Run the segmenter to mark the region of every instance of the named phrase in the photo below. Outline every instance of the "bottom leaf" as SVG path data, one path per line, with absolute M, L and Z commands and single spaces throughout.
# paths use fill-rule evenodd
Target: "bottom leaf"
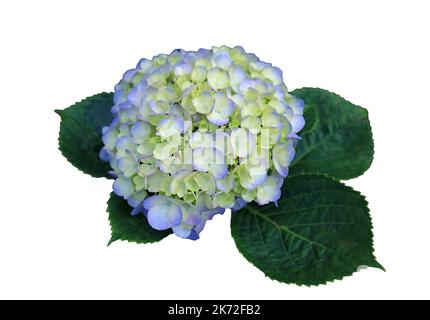
M 314 285 L 323 284 L 352 274 L 361 266 L 368 266 L 383 269 L 373 255 L 372 225 L 366 200 L 356 191 L 328 177 L 320 175 L 300 175 L 285 179 L 282 196 L 278 203 L 278 208 L 273 203 L 262 207 L 252 203 L 232 215 L 231 225 L 232 235 L 239 250 L 246 258 L 269 277 L 282 282 L 303 285 Z
M 129 215 L 132 209 L 125 200 L 111 193 L 110 198 L 108 201 L 108 206 L 107 211 L 109 214 L 109 218 L 112 231 L 112 235 L 108 245 L 117 240 L 122 240 L 139 243 L 151 243 L 159 241 L 169 235 L 172 231 L 159 231 L 152 228 L 148 223 L 146 217 L 142 214 L 135 216 Z

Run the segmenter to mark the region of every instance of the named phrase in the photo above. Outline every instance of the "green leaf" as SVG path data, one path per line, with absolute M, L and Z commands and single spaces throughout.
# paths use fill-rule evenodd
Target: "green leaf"
M 302 88 L 292 92 L 293 95 L 303 99 L 308 107 L 308 111 L 305 115 L 305 120 L 311 122 L 310 126 L 306 126 L 303 132 L 298 134 L 303 138 L 298 143 L 295 158 L 290 168 L 290 175 L 306 173 L 317 173 L 326 174 L 340 180 L 353 178 L 362 175 L 371 165 L 374 152 L 372 134 L 367 110 L 351 103 L 339 96 L 326 90 L 315 88 Z M 317 111 L 312 112 L 312 108 Z
M 103 145 L 101 137 L 102 135 L 101 131 L 102 127 L 110 124 L 113 118 L 113 114 L 111 112 L 111 108 L 113 104 L 113 93 L 102 93 L 89 97 L 63 110 L 55 110 L 61 117 L 59 140 L 59 149 L 67 160 L 78 169 L 94 177 L 110 177 L 108 173 L 111 169 L 108 163 L 100 160 L 99 153 Z
M 262 207 L 255 204 L 249 204 L 241 210 L 232 214 L 231 229 L 237 247 L 244 257 L 271 278 L 282 282 L 308 286 L 322 284 L 353 274 L 361 265 L 384 269 L 373 256 L 372 224 L 365 198 L 351 188 L 326 176 L 313 174 L 290 177 L 285 180 L 281 198 L 278 202 L 278 208 L 273 203 Z
M 117 240 L 123 240 L 138 243 L 151 243 L 159 241 L 168 236 L 171 232 L 170 230 L 160 231 L 153 229 L 148 223 L 146 217 L 142 214 L 134 216 L 130 215 L 132 208 L 128 205 L 127 201 L 111 193 L 110 198 L 107 203 L 108 205 L 107 212 L 109 213 L 109 217 L 112 233 L 112 235 L 108 245 Z
M 304 117 L 306 121 L 305 124 L 304 128 L 300 131 L 300 135 L 302 136 L 307 133 L 315 129 L 319 124 L 319 118 L 318 111 L 317 107 L 313 104 L 307 104 L 304 109 Z

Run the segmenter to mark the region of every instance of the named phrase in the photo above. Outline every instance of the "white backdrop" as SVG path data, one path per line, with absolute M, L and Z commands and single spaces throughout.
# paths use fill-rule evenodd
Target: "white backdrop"
M 66 1 L 16 1 L 1 1 L 0 10 L 1 163 L 0 206 L 0 298 L 142 298 L 203 299 L 207 298 L 278 299 L 323 298 L 429 298 L 430 273 L 429 240 L 430 217 L 429 202 L 429 105 L 430 44 L 428 40 L 430 6 L 428 1 L 249 1 Z M 178 48 L 193 49 L 221 44 L 241 46 L 284 70 L 284 80 L 290 89 L 306 86 L 316 86 L 331 90 L 368 109 L 375 139 L 375 161 L 365 176 L 346 182 L 367 196 L 373 217 L 376 255 L 387 271 L 368 269 L 325 286 L 309 288 L 283 284 L 269 280 L 237 252 L 229 230 L 229 214 L 218 216 L 208 224 L 199 241 L 193 242 L 171 237 L 157 244 L 141 245 L 118 242 L 106 248 L 110 233 L 105 204 L 111 189 L 111 181 L 86 176 L 67 163 L 57 149 L 59 118 L 52 110 L 65 107 L 87 96 L 103 91 L 111 91 L 123 72 L 136 64 L 139 59 Z

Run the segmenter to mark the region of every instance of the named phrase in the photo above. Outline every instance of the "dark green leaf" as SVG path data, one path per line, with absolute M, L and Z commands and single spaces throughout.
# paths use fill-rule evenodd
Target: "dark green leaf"
M 303 99 L 309 107 L 309 112 L 305 114 L 305 120 L 311 122 L 310 127 L 306 126 L 301 135 L 302 140 L 298 142 L 296 156 L 290 168 L 290 175 L 306 173 L 316 173 L 327 174 L 337 179 L 350 179 L 361 175 L 370 167 L 374 155 L 372 133 L 367 110 L 351 103 L 336 94 L 317 88 L 302 88 L 292 92 L 293 95 Z M 311 112 L 312 108 L 316 108 L 316 112 Z M 315 116 L 319 119 L 314 120 Z
M 61 117 L 59 140 L 59 148 L 62 153 L 70 163 L 80 170 L 94 177 L 110 177 L 107 172 L 111 170 L 109 164 L 100 160 L 99 153 L 103 145 L 101 138 L 101 128 L 110 124 L 113 118 L 113 114 L 111 112 L 111 108 L 113 104 L 113 93 L 101 93 L 85 99 L 64 110 L 55 110 Z
M 315 129 L 319 124 L 319 120 L 318 111 L 317 107 L 313 104 L 308 104 L 305 106 L 304 113 L 304 117 L 306 121 L 305 124 L 304 128 L 300 131 L 300 135 L 302 136 L 307 133 Z
M 109 200 L 107 212 L 109 213 L 109 218 L 111 226 L 112 232 L 111 240 L 109 241 L 108 245 L 117 240 L 122 240 L 139 243 L 151 243 L 159 241 L 168 236 L 171 232 L 170 230 L 166 231 L 159 231 L 152 228 L 148 223 L 146 217 L 142 214 L 134 216 L 130 215 L 132 209 L 125 200 L 112 193 Z
M 316 285 L 321 284 L 353 274 L 361 265 L 384 269 L 376 260 L 373 254 L 372 225 L 366 200 L 356 191 L 328 177 L 320 175 L 299 175 L 286 179 L 277 208 L 272 204 L 261 206 L 250 204 L 240 211 L 233 213 L 231 223 L 232 235 L 239 250 L 249 261 L 271 278 L 282 282 L 303 285 Z

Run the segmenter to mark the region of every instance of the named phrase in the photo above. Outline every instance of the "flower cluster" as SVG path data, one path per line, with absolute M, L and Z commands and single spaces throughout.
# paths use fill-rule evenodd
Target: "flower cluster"
M 132 209 L 131 214 L 145 214 L 150 225 L 157 230 L 172 229 L 175 234 L 184 238 L 197 239 L 207 220 L 229 208 L 236 211 L 252 200 L 261 205 L 277 201 L 280 196 L 280 189 L 295 154 L 294 149 L 298 133 L 304 126 L 303 101 L 289 94 L 283 82 L 281 69 L 261 61 L 253 54 L 247 53 L 240 47 L 231 48 L 223 46 L 195 51 L 174 50 L 170 55 L 163 54 L 155 56 L 152 60 L 142 59 L 135 68 L 127 71 L 115 88 L 113 112 L 115 117 L 110 126 L 103 128 L 103 148 L 100 155 L 103 160 L 109 161 L 116 179 L 113 186 L 114 192 L 128 201 Z

